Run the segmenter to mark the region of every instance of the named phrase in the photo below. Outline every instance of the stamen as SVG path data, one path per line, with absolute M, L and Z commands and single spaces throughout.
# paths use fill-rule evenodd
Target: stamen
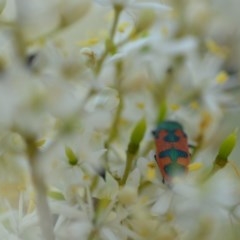
M 188 165 L 188 170 L 191 171 L 195 171 L 200 169 L 201 167 L 202 169 L 203 164 L 200 162 L 196 162 Z
M 216 82 L 219 84 L 224 84 L 229 78 L 228 74 L 224 71 L 221 71 L 216 77 Z
M 148 162 L 147 169 L 147 175 L 146 173 L 147 180 L 151 181 L 155 179 L 156 177 L 155 163 L 154 162 L 150 162 L 149 164 Z

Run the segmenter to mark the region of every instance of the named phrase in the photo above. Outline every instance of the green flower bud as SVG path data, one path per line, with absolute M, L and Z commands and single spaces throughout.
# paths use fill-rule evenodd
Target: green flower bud
M 142 140 L 144 136 L 146 129 L 146 121 L 144 118 L 140 120 L 135 127 L 131 135 L 130 142 L 128 146 L 128 148 L 127 152 L 134 155 L 138 151 L 140 143 Z
M 222 143 L 219 149 L 219 151 L 215 160 L 214 164 L 222 168 L 227 164 L 229 155 L 230 155 L 236 144 L 237 139 L 237 135 L 235 130 L 234 132 L 227 136 L 227 137 Z
M 78 159 L 73 151 L 70 147 L 66 146 L 65 149 L 65 153 L 68 159 L 68 163 L 73 166 L 77 165 L 78 161 Z
M 49 190 L 48 195 L 49 197 L 56 200 L 65 200 L 65 197 L 64 196 L 61 192 L 54 190 L 50 191 Z
M 167 111 L 167 105 L 165 101 L 162 101 L 160 105 L 159 106 L 157 119 L 157 123 L 159 123 L 163 121 L 164 121 L 165 117 L 166 119 Z

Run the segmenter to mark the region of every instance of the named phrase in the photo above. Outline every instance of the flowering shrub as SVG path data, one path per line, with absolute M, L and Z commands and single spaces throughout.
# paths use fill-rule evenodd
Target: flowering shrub
M 1 160 L 0 189 L 1 196 L 0 239 L 19 240 L 30 240 L 34 239 L 59 240 L 72 239 L 101 240 L 216 239 L 239 239 L 240 203 L 240 174 L 237 161 L 231 160 L 230 155 L 237 144 L 237 124 L 233 125 L 229 115 L 238 116 L 239 94 L 238 66 L 239 36 L 235 33 L 239 3 L 233 0 L 227 2 L 202 0 L 168 1 L 164 5 L 158 0 L 69 0 L 0 0 L 0 156 Z M 154 156 L 154 138 L 150 132 L 166 119 L 180 122 L 188 136 L 192 161 L 187 167 L 189 172 L 182 177 L 174 177 L 172 185 L 163 184 Z

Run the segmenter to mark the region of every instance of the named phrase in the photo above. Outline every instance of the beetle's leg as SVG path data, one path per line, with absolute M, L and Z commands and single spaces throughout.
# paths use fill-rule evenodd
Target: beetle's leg
M 196 147 L 195 145 L 189 144 L 188 143 L 188 147 L 194 150 Z
M 188 144 L 189 149 L 190 151 L 189 150 L 190 154 L 189 152 L 190 158 L 194 152 L 197 148 L 197 146 L 196 145 Z

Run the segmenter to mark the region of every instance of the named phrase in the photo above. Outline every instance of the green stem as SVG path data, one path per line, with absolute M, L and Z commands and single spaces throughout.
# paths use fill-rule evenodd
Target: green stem
M 127 161 L 125 166 L 124 173 L 122 179 L 121 179 L 119 184 L 122 186 L 123 184 L 124 186 L 126 182 L 129 175 L 131 171 L 132 165 L 133 160 L 135 155 L 129 154 L 128 152 L 127 157 Z
M 109 149 L 109 147 L 112 142 L 116 137 L 118 132 L 117 131 L 120 119 L 121 114 L 123 109 L 123 103 L 121 87 L 122 70 L 123 66 L 121 61 L 120 61 L 115 64 L 116 74 L 116 82 L 115 84 L 119 94 L 119 104 L 117 108 L 116 112 L 111 128 L 109 136 L 106 142 L 105 143 L 105 148 L 108 149 Z
M 47 200 L 47 189 L 40 166 L 39 167 L 38 151 L 35 139 L 31 137 L 30 138 L 26 138 L 27 148 L 27 154 L 29 161 L 31 176 L 33 185 L 35 189 L 36 195 L 36 201 L 37 205 L 36 205 L 38 213 L 40 227 L 42 232 L 42 235 L 45 240 L 53 240 L 55 239 L 54 235 L 52 218 L 49 206 Z
M 108 55 L 110 51 L 110 47 L 108 46 L 107 42 L 113 43 L 114 37 L 116 32 L 117 26 L 122 9 L 122 6 L 120 6 L 116 5 L 114 8 L 114 19 L 110 32 L 109 41 L 106 41 L 105 48 L 105 49 L 100 58 L 96 66 L 95 71 L 96 75 L 98 75 L 101 69 L 104 62 L 104 61 Z
M 113 121 L 110 132 L 109 137 L 105 143 L 105 148 L 108 149 L 109 149 L 109 147 L 113 140 L 116 138 L 117 134 L 117 128 L 119 124 L 120 118 L 123 108 L 123 102 L 122 97 L 120 92 L 119 100 L 119 104 Z
M 96 240 L 97 239 L 97 235 L 98 231 L 94 228 L 93 228 L 88 237 L 87 240 Z
M 209 173 L 203 177 L 201 179 L 200 177 L 200 182 L 203 183 L 207 182 L 214 174 L 215 176 L 215 173 L 222 169 L 221 167 L 215 164 L 214 164 Z
M 110 39 L 113 40 L 117 27 L 118 22 L 119 18 L 120 15 L 123 8 L 121 7 L 123 6 L 118 6 L 117 4 L 114 8 L 114 12 L 115 12 L 113 24 L 110 31 Z

